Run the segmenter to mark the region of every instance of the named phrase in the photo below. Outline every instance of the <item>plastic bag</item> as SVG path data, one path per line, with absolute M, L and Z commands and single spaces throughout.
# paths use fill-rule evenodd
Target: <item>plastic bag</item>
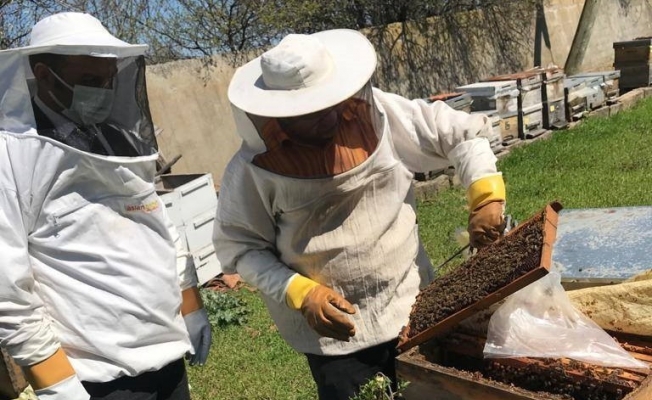
M 569 358 L 588 363 L 609 367 L 620 368 L 649 369 L 646 364 L 635 359 L 628 353 L 607 333 L 589 318 L 574 308 L 561 284 L 561 277 L 556 271 L 551 273 L 508 297 L 492 316 L 489 323 L 487 339 L 484 349 L 485 358 L 525 357 L 546 358 Z

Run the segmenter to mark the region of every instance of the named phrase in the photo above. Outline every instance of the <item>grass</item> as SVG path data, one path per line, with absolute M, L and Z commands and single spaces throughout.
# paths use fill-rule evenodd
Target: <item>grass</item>
M 249 307 L 250 312 L 247 316 L 247 321 L 243 326 L 233 325 L 218 329 L 213 329 L 213 343 L 207 364 L 202 367 L 188 367 L 192 400 L 242 399 L 260 400 L 267 399 L 316 399 L 316 392 L 305 357 L 295 352 L 284 342 L 270 318 L 260 296 L 255 292 L 246 289 L 230 292 Z
M 525 220 L 553 200 L 558 200 L 567 208 L 583 208 L 652 205 L 652 100 L 645 100 L 631 110 L 609 118 L 590 118 L 577 127 L 555 133 L 551 139 L 535 142 L 514 151 L 498 163 L 506 182 L 508 199 L 506 211 L 520 221 Z M 245 326 L 231 326 L 214 330 L 214 339 L 209 361 L 205 367 L 190 368 L 189 373 L 193 400 L 242 399 L 315 399 L 316 393 L 305 358 L 289 348 L 279 336 L 258 294 L 246 290 L 240 290 L 232 293 L 246 303 L 251 312 Z M 433 265 L 437 266 L 456 251 L 459 246 L 453 238 L 456 229 L 466 226 L 467 211 L 462 188 L 454 188 L 445 191 L 433 199 L 418 205 L 420 232 Z

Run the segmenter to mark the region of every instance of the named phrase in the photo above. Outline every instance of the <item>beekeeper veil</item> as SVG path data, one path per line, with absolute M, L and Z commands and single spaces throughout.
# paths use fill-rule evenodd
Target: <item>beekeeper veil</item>
M 36 134 L 48 136 L 83 150 L 88 150 L 65 141 L 73 141 L 70 131 L 66 131 L 62 126 L 79 128 L 73 132 L 85 132 L 85 127 L 102 125 L 102 130 L 120 133 L 121 139 L 131 149 L 127 156 L 156 154 L 157 146 L 146 93 L 144 53 L 147 45 L 131 45 L 112 36 L 97 19 L 88 14 L 78 13 L 59 13 L 43 19 L 33 26 L 29 46 L 0 51 L 0 131 L 15 134 Z M 82 63 L 86 70 L 77 68 L 68 74 L 77 74 L 76 82 L 71 82 L 62 71 L 69 71 Z M 102 140 L 111 141 L 111 136 L 105 134 Z M 40 76 L 48 76 L 46 85 Z M 97 71 L 93 69 L 95 65 L 101 66 Z
M 319 121 L 320 115 L 330 109 L 337 109 L 352 99 L 358 105 L 357 110 L 366 114 L 378 137 L 382 134 L 382 115 L 373 99 L 371 80 L 377 63 L 375 50 L 367 38 L 357 31 L 345 29 L 335 29 L 309 35 L 289 34 L 275 47 L 238 69 L 231 81 L 228 92 L 238 132 L 243 140 L 242 151 L 249 160 L 266 151 L 267 147 L 262 132 L 270 119 L 283 120 L 301 116 L 314 116 L 315 121 Z

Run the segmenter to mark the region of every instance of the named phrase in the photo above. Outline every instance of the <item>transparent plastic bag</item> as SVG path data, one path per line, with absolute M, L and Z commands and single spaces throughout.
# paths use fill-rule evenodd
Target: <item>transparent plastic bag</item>
M 646 364 L 635 359 L 620 346 L 614 339 L 595 323 L 573 306 L 561 284 L 561 277 L 556 271 L 551 273 L 508 297 L 502 305 L 495 311 L 490 320 L 484 352 L 485 358 L 527 357 L 542 358 L 568 358 L 587 363 L 616 368 L 629 368 L 645 370 L 649 369 Z

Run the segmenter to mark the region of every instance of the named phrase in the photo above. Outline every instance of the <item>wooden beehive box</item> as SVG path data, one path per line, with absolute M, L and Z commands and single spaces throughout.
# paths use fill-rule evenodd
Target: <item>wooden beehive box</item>
M 411 383 L 404 394 L 407 400 L 431 399 L 446 400 L 514 400 L 518 399 L 545 400 L 652 400 L 652 378 L 642 371 L 598 367 L 566 359 L 513 358 L 497 360 L 484 360 L 483 352 L 489 319 L 501 299 L 546 274 L 551 262 L 552 247 L 556 237 L 557 217 L 562 205 L 552 202 L 545 209 L 517 227 L 504 238 L 487 248 L 503 257 L 485 257 L 483 274 L 491 276 L 505 276 L 494 272 L 505 268 L 496 266 L 502 258 L 504 264 L 514 264 L 505 257 L 520 248 L 531 249 L 534 242 L 539 248 L 538 252 L 526 250 L 517 263 L 530 265 L 489 294 L 477 300 L 474 290 L 463 291 L 463 296 L 475 299 L 471 304 L 462 303 L 463 308 L 457 307 L 447 313 L 437 311 L 432 318 L 428 312 L 452 307 L 449 301 L 451 294 L 421 291 L 412 309 L 409 326 L 402 331 L 398 348 L 401 353 L 396 360 L 397 375 Z M 652 338 L 628 337 L 619 333 L 611 334 L 636 358 L 652 366 Z M 467 276 L 465 286 L 484 286 L 483 280 Z M 422 300 L 426 293 L 438 295 L 440 304 Z M 451 285 L 451 291 L 455 292 L 461 285 Z M 542 234 L 538 235 L 533 227 L 540 227 Z M 505 243 L 512 241 L 512 246 L 505 249 Z M 421 322 L 430 321 L 430 325 Z
M 406 400 L 436 399 L 441 400 L 580 400 L 652 400 L 652 376 L 642 372 L 592 367 L 566 359 L 554 360 L 545 360 L 524 358 L 495 361 L 482 361 L 483 338 L 461 333 L 453 333 L 441 339 L 425 343 L 399 355 L 396 360 L 397 376 L 410 382 L 404 394 Z M 652 342 L 639 341 L 635 347 L 627 347 L 622 340 L 622 345 L 636 357 L 650 365 Z
M 490 82 L 511 81 L 516 81 L 518 92 L 518 122 L 519 138 L 526 139 L 537 137 L 546 131 L 543 128 L 543 98 L 542 94 L 543 84 L 543 79 L 541 73 L 535 70 L 531 70 L 512 74 L 493 76 L 485 80 Z
M 443 93 L 435 95 L 430 96 L 428 99 L 429 102 L 442 101 L 449 105 L 453 109 L 470 113 L 473 100 L 469 94 L 461 92 L 454 92 L 452 93 Z
M 531 70 L 540 73 L 543 84 L 542 90 L 543 112 L 543 127 L 546 129 L 560 129 L 565 128 L 568 124 L 566 116 L 566 105 L 564 85 L 565 74 L 563 70 L 555 67 L 549 68 L 542 68 L 538 67 Z
M 638 38 L 634 40 L 613 43 L 614 53 L 614 65 L 615 69 L 620 70 L 619 91 L 624 92 L 634 88 L 650 86 L 652 83 L 652 38 Z

